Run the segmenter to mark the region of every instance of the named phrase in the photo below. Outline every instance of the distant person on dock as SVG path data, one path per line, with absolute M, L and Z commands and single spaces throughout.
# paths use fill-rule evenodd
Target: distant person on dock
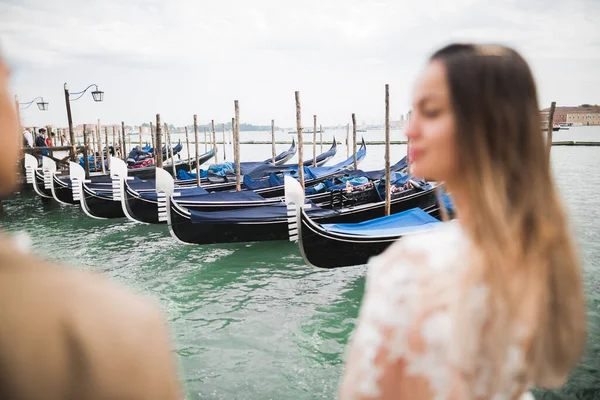
M 428 62 L 415 87 L 412 118 L 406 134 L 410 142 L 411 174 L 444 183 L 453 196 L 457 219 L 431 231 L 406 236 L 370 262 L 365 292 L 354 336 L 351 343 L 340 395 L 341 400 L 354 399 L 532 399 L 529 389 L 535 387 L 557 388 L 562 386 L 583 352 L 586 338 L 586 316 L 580 265 L 565 212 L 552 176 L 545 141 L 540 128 L 540 116 L 536 86 L 528 64 L 516 51 L 503 46 L 454 44 L 437 51 Z
M 24 147 L 31 148 L 33 147 L 34 142 L 32 133 L 28 130 L 26 129 L 23 133 L 24 141 L 23 143 Z
M 181 395 L 168 333 L 158 308 L 149 301 L 135 295 L 100 276 L 57 266 L 39 259 L 23 251 L 23 241 L 18 242 L 0 233 L 0 399 L 180 399 Z M 8 89 L 8 70 L 0 56 L 0 138 L 3 143 L 0 147 L 0 198 L 16 189 L 19 154 L 19 123 Z

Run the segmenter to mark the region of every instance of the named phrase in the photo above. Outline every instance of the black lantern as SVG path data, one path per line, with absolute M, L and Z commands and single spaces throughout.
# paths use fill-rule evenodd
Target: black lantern
M 97 89 L 91 92 L 94 102 L 102 102 L 104 93 L 103 91 L 99 91 L 97 87 L 95 88 Z
M 37 103 L 37 105 L 40 111 L 44 111 L 48 110 L 48 102 L 44 102 L 43 97 L 40 102 Z

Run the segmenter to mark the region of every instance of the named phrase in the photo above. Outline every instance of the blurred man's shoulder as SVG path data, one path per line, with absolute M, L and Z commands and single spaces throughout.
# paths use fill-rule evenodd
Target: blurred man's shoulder
M 43 260 L 25 252 L 19 251 L 7 244 L 6 238 L 0 238 L 0 286 L 6 290 L 0 290 L 0 296 L 8 300 L 9 296 L 26 297 L 30 306 L 42 306 L 50 312 L 77 314 L 94 313 L 97 317 L 110 315 L 114 323 L 121 321 L 128 323 L 138 320 L 158 318 L 159 312 L 153 302 L 128 290 L 104 277 L 94 273 L 76 270 Z M 26 303 L 21 305 L 26 308 Z

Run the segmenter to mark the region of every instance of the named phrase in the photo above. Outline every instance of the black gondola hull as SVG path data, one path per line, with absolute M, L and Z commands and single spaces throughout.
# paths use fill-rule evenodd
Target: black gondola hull
M 219 223 L 193 223 L 188 211 L 171 201 L 167 210 L 170 216 L 170 228 L 172 235 L 182 242 L 192 244 L 205 244 L 267 241 L 288 239 L 288 222 L 286 217 L 275 221 L 245 222 L 233 222 L 223 221 Z M 335 215 L 324 217 L 314 218 L 317 223 L 351 223 L 360 222 L 380 217 L 384 215 L 385 206 L 384 202 L 376 202 L 346 209 Z M 432 189 L 394 200 L 391 205 L 391 212 L 396 213 L 417 207 L 424 209 L 429 209 L 437 203 L 436 190 Z
M 305 261 L 309 265 L 324 268 L 334 268 L 366 264 L 370 258 L 379 255 L 401 236 L 370 236 L 346 235 L 327 231 L 308 217 L 305 213 L 300 212 L 299 241 L 300 250 Z M 434 217 L 439 219 L 439 208 L 436 204 L 424 210 Z
M 97 193 L 90 189 L 83 183 L 83 193 L 86 209 L 93 217 L 106 219 L 119 218 L 124 218 L 125 216 L 120 201 L 115 201 L 111 198 L 99 196 Z

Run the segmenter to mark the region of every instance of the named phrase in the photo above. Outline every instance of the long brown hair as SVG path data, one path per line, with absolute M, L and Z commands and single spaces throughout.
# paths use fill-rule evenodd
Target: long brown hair
M 536 86 L 528 64 L 517 52 L 507 47 L 494 45 L 452 44 L 438 51 L 431 57 L 431 61 L 440 61 L 445 67 L 456 123 L 457 167 L 462 177 L 461 187 L 468 196 L 469 205 L 457 204 L 458 212 L 463 205 L 468 213 L 462 224 L 477 249 L 479 279 L 486 283 L 491 291 L 490 301 L 492 315 L 485 328 L 484 350 L 500 363 L 506 354 L 507 339 L 503 337 L 507 324 L 517 323 L 525 329 L 522 342 L 525 347 L 525 360 L 528 367 L 524 380 L 542 386 L 559 386 L 584 351 L 586 334 L 585 306 L 579 259 L 572 240 L 565 212 L 553 180 L 541 125 Z

